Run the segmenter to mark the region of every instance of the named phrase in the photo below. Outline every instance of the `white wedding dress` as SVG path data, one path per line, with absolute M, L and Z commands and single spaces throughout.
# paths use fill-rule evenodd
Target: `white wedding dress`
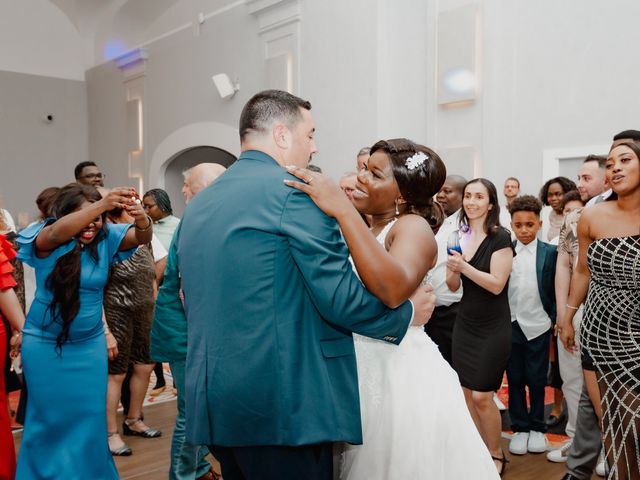
M 357 361 L 363 434 L 363 445 L 346 445 L 340 459 L 339 478 L 345 480 L 460 480 L 467 479 L 482 480 L 499 478 L 495 465 L 470 416 L 457 375 L 441 355 L 437 347 L 427 335 L 422 327 L 410 327 L 399 346 L 353 334 Z M 382 245 L 393 221 L 378 235 L 378 240 Z

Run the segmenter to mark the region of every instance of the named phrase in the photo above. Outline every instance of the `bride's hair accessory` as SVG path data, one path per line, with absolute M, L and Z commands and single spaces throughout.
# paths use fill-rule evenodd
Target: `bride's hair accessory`
M 411 171 L 420 166 L 429 158 L 425 153 L 421 152 L 417 152 L 412 156 L 405 161 L 405 165 L 407 169 Z

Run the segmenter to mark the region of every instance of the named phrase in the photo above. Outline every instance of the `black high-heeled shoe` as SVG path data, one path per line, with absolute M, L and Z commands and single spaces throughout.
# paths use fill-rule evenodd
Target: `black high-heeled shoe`
M 506 457 L 506 456 L 503 450 L 502 453 L 502 458 L 491 456 L 492 459 L 496 461 L 501 462 L 501 468 L 498 474 L 502 477 L 506 469 L 506 464 L 510 462 L 509 461 Z
M 124 444 L 121 447 L 114 449 L 109 448 L 110 452 L 113 456 L 128 456 L 132 455 L 132 450 L 128 445 Z M 111 437 L 118 434 L 118 432 L 109 432 L 107 437 Z
M 126 418 L 123 422 L 123 434 L 129 436 L 138 436 L 146 438 L 156 438 L 162 435 L 161 431 L 157 429 L 148 428 L 143 431 L 137 431 L 130 428 L 130 426 L 143 420 L 140 418 Z

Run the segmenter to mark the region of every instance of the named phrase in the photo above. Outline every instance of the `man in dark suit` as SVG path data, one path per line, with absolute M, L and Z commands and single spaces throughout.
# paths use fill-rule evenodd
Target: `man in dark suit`
M 434 307 L 433 295 L 420 288 L 412 298 L 393 310 L 386 307 L 366 290 L 351 269 L 347 249 L 335 220 L 322 213 L 305 193 L 285 186 L 284 178 L 296 179 L 282 168 L 289 164 L 305 168 L 316 150 L 310 103 L 285 92 L 270 90 L 255 95 L 243 109 L 240 120 L 241 156 L 214 184 L 215 188 L 206 188 L 188 205 L 176 240 L 179 270 L 182 274 L 188 329 L 188 348 L 186 370 L 187 437 L 192 444 L 207 444 L 220 462 L 224 479 L 332 479 L 332 442 L 341 441 L 357 444 L 362 443 L 356 364 L 351 332 L 399 344 L 410 324 L 423 325 Z
M 516 252 L 509 284 L 509 302 L 512 320 L 512 350 L 507 366 L 507 375 L 509 386 L 509 412 L 514 433 L 508 450 L 513 454 L 540 453 L 546 451 L 546 427 L 544 415 L 544 397 L 549 359 L 549 345 L 552 323 L 555 319 L 556 313 L 554 280 L 557 255 L 556 247 L 535 239 L 542 224 L 540 218 L 541 202 L 533 196 L 527 195 L 513 199 L 509 206 L 512 230 L 517 238 L 514 247 Z M 528 412 L 525 387 L 529 388 L 530 408 Z

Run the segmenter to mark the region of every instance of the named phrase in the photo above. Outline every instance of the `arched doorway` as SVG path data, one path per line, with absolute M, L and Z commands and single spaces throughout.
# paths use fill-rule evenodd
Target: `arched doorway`
M 183 177 L 182 173 L 186 170 L 200 163 L 217 163 L 227 167 L 231 165 L 237 159 L 234 155 L 222 149 L 211 146 L 196 146 L 184 150 L 176 154 L 168 162 L 164 174 L 164 185 L 172 203 L 174 215 L 181 217 L 185 207 L 185 205 L 181 190 L 183 183 Z

